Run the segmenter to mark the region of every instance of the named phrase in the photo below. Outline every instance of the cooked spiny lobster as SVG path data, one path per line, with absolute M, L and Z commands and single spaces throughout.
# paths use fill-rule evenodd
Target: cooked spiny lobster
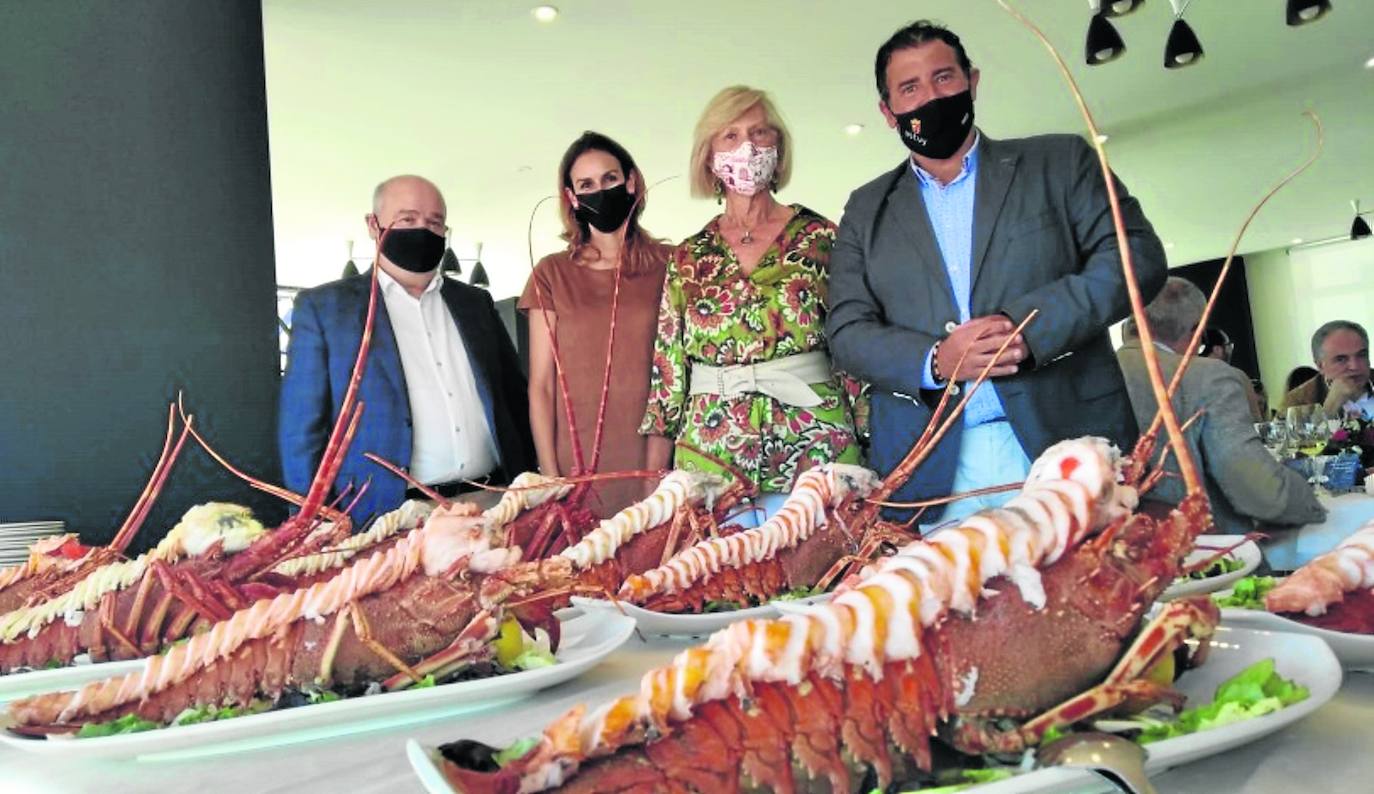
M 548 728 L 535 751 L 492 776 L 447 764 L 450 778 L 463 791 L 536 791 L 566 783 L 580 791 L 657 790 L 735 791 L 752 785 L 785 792 L 805 787 L 806 778 L 825 781 L 836 791 L 850 791 L 871 767 L 881 786 L 930 763 L 929 739 L 938 727 L 955 746 L 970 751 L 1011 750 L 1034 742 L 1051 726 L 1071 723 L 1130 698 L 1172 699 L 1166 687 L 1138 680 L 1141 673 L 1181 644 L 1186 632 L 1206 635 L 1217 618 L 1206 602 L 1178 602 L 1147 630 L 1120 662 L 1116 661 L 1145 608 L 1176 573 L 1190 541 L 1206 524 L 1200 496 L 1164 522 L 1129 513 L 1135 502 L 1134 488 L 1116 483 L 1116 456 L 1101 439 L 1056 444 L 1038 460 L 1023 492 L 1001 509 L 975 514 L 960 525 L 904 547 L 843 585 L 829 604 L 790 607 L 780 620 L 738 622 L 644 678 L 639 692 L 590 713 L 577 709 Z M 1043 635 L 1047 660 L 1028 658 L 1025 646 L 1007 637 Z M 1042 714 L 1007 732 L 994 729 L 989 717 L 1026 719 Z
M 1374 522 L 1370 522 L 1337 544 L 1335 548 L 1313 559 L 1264 595 L 1264 608 L 1274 613 L 1298 613 L 1313 617 L 1329 614 L 1338 619 L 1349 602 L 1348 596 L 1353 596 L 1361 609 L 1369 609 L 1369 596 L 1374 595 L 1374 550 Z
M 422 528 L 409 532 L 386 549 L 357 560 L 330 579 L 256 603 L 149 660 L 143 672 L 92 683 L 77 691 L 44 695 L 12 703 L 9 710 L 20 726 L 45 726 L 40 732 L 69 731 L 86 722 L 110 720 L 129 713 L 166 723 L 187 707 L 212 703 L 248 703 L 256 697 L 274 698 L 287 688 L 358 687 L 384 679 L 386 688 L 402 688 L 429 674 L 443 675 L 449 667 L 469 664 L 482 655 L 500 623 L 501 605 L 481 601 L 473 584 L 519 560 L 519 550 L 492 546 L 484 518 L 469 504 L 437 509 Z
M 762 602 L 786 590 L 816 585 L 838 561 L 846 558 L 864 544 L 865 536 L 852 522 L 865 497 L 879 484 L 876 474 L 862 467 L 843 464 L 826 464 L 803 472 L 779 511 L 757 527 L 704 539 L 653 569 L 625 580 L 618 597 L 645 607 L 668 612 L 699 611 L 705 601 Z

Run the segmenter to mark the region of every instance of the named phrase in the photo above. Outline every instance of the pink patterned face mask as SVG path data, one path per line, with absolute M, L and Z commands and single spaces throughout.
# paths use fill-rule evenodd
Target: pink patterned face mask
M 771 185 L 778 162 L 778 150 L 775 146 L 757 147 L 751 142 L 746 141 L 733 151 L 714 153 L 711 170 L 728 191 L 747 196 L 751 196 Z

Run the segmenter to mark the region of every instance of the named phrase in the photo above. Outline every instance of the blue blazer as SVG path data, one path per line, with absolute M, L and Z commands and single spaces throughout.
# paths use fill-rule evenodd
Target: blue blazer
M 1094 151 L 1078 136 L 1056 135 L 1001 141 L 982 136 L 974 205 L 971 312 L 974 317 L 1003 313 L 1019 324 L 1033 308 L 1041 311 L 1023 333 L 1032 357 L 1017 374 L 994 381 L 1012 428 L 1026 454 L 1033 459 L 1057 440 L 1084 435 L 1104 436 L 1125 449 L 1134 443 L 1138 431 L 1126 388 L 1108 336 L 1108 327 L 1129 313 L 1127 292 L 1105 186 Z M 853 192 L 845 209 L 830 263 L 829 345 L 836 368 L 872 383 L 870 464 L 884 475 L 896 467 L 929 422 L 940 393 L 922 391 L 921 379 L 928 350 L 958 322 L 958 313 L 948 275 L 908 158 L 896 168 Z M 1138 204 L 1117 180 L 1130 249 L 1146 302 L 1163 287 L 1167 268 L 1164 249 Z M 954 479 L 963 424 L 957 422 L 923 465 L 894 497 L 907 501 L 947 495 Z
M 301 291 L 295 301 L 286 372 L 281 389 L 278 436 L 285 485 L 303 495 L 314 477 L 350 378 L 366 317 L 371 272 Z M 352 513 L 356 529 L 374 515 L 393 509 L 403 501 L 406 483 L 362 456 L 369 451 L 405 468 L 412 453 L 411 416 L 407 388 L 398 349 L 384 301 L 379 294 L 372 343 L 357 397 L 364 405 L 361 421 L 333 488 L 331 499 L 347 486 L 372 482 Z M 534 467 L 535 456 L 528 424 L 527 389 L 518 356 L 488 294 L 483 290 L 445 278 L 440 292 L 463 340 L 504 473 L 509 477 Z

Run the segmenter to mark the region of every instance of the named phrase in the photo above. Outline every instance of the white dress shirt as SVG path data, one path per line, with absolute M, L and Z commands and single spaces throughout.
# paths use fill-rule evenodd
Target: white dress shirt
M 497 467 L 498 454 L 487 421 L 465 345 L 440 291 L 443 275 L 437 272 L 418 300 L 384 271 L 379 273 L 379 283 L 396 340 L 406 381 L 413 426 L 410 474 L 422 483 L 431 484 L 484 477 Z

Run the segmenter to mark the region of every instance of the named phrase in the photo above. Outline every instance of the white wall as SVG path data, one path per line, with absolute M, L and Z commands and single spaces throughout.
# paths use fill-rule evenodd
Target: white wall
M 1289 371 L 1299 365 L 1311 365 L 1310 338 L 1317 327 L 1331 319 L 1348 319 L 1374 329 L 1374 238 L 1309 249 L 1292 251 L 1281 249 L 1246 255 L 1246 268 L 1261 375 L 1271 402 L 1275 407 L 1282 399 L 1282 385 Z

